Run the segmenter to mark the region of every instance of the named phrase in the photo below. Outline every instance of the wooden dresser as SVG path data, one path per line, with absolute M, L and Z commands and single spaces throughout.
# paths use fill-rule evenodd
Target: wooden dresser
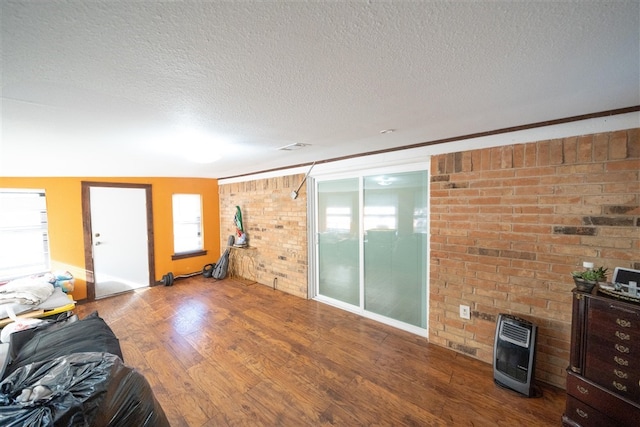
M 562 420 L 564 426 L 616 426 L 640 426 L 640 304 L 628 302 L 595 293 L 587 294 L 573 290 L 573 301 L 571 349 L 566 386 L 567 396 L 566 408 Z

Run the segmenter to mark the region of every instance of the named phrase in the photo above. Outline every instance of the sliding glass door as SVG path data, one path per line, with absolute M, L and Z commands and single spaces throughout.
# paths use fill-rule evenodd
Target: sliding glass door
M 364 205 L 363 209 L 364 235 L 364 309 L 377 314 L 422 328 L 426 327 L 426 268 L 427 256 L 426 251 L 427 175 L 425 171 L 364 177 Z
M 427 316 L 427 273 L 428 171 L 402 172 L 365 175 L 343 179 L 318 181 L 316 218 L 318 237 L 317 259 L 318 263 L 317 294 L 322 299 L 333 300 L 342 305 L 350 305 L 355 310 L 419 328 L 426 328 Z
M 359 279 L 360 273 L 360 247 L 359 180 L 354 178 L 339 180 L 318 183 L 318 224 L 319 294 L 351 305 L 360 306 L 360 297 Z

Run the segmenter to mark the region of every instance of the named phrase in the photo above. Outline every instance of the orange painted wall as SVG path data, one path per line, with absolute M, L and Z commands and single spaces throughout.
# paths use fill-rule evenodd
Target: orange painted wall
M 67 177 L 59 178 L 37 177 L 30 178 L 16 177 L 0 177 L 0 188 L 44 189 L 46 194 L 49 228 L 50 250 L 53 270 L 69 270 L 76 279 L 73 299 L 80 300 L 87 298 L 81 199 L 81 181 L 150 184 L 152 188 L 155 252 L 155 281 L 161 280 L 162 276 L 169 272 L 178 275 L 201 271 L 205 264 L 216 262 L 220 255 L 220 233 L 218 193 L 218 184 L 216 179 L 186 178 L 90 178 Z M 208 251 L 206 256 L 189 258 L 173 261 L 172 195 L 177 193 L 201 194 L 203 203 L 204 249 Z

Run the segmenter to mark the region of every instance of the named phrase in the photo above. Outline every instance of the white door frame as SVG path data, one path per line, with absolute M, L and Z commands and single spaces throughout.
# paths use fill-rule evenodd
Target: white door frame
M 81 200 L 82 206 L 85 264 L 86 275 L 87 297 L 87 301 L 95 301 L 95 289 L 94 264 L 93 257 L 93 243 L 91 217 L 90 187 L 108 187 L 144 189 L 146 197 L 147 221 L 148 251 L 148 256 L 149 286 L 155 285 L 155 264 L 154 245 L 153 222 L 152 195 L 152 186 L 147 184 L 101 182 L 81 181 L 82 190 Z

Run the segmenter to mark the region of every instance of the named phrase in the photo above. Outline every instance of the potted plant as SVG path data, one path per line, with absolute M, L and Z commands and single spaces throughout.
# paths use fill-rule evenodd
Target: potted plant
M 579 291 L 587 292 L 591 292 L 597 283 L 602 282 L 606 282 L 608 268 L 604 268 L 603 266 L 599 266 L 601 267 L 588 269 L 584 271 L 574 271 L 571 273 L 574 280 L 576 286 Z

